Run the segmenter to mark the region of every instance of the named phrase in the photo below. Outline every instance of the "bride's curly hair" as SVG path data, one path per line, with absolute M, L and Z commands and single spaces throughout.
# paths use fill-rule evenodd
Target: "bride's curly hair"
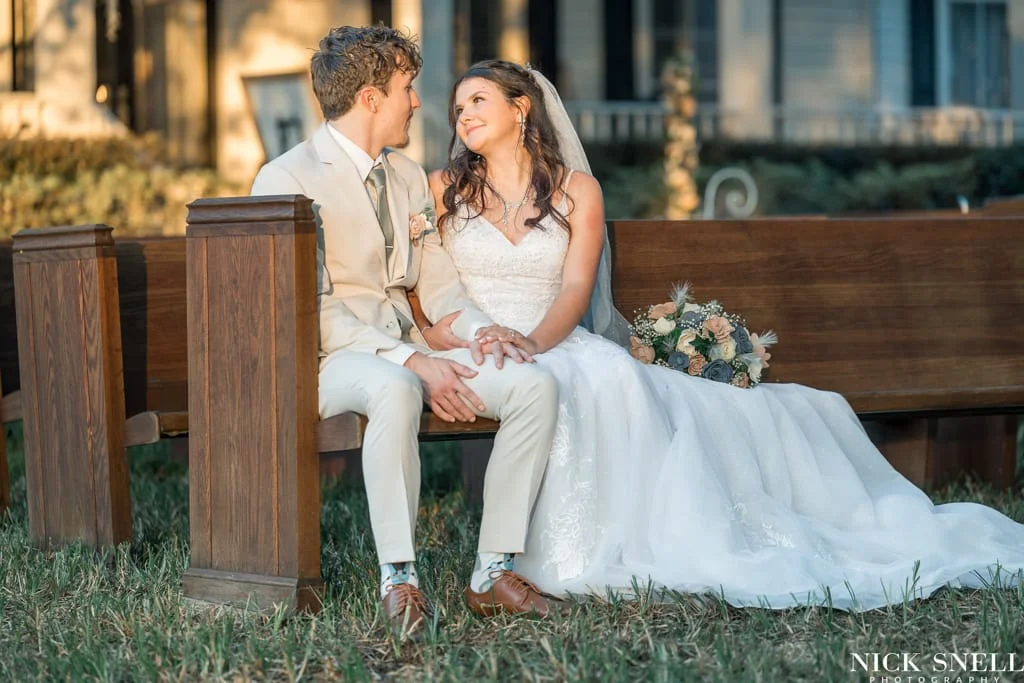
M 485 207 L 485 189 L 497 195 L 487 179 L 487 163 L 485 158 L 463 146 L 456 155 L 454 151 L 459 142 L 456 130 L 455 95 L 460 84 L 471 78 L 483 78 L 495 84 L 509 103 L 525 95 L 531 103 L 526 117 L 523 144 L 532 159 L 532 178 L 531 183 L 538 215 L 526 220 L 525 224 L 532 228 L 537 227 L 546 216 L 551 215 L 556 223 L 567 230 L 571 229 L 567 217 L 553 206 L 553 196 L 563 183 L 567 173 L 554 128 L 544 106 L 544 93 L 527 68 L 515 63 L 501 60 L 485 60 L 472 65 L 456 82 L 452 88 L 449 105 L 449 121 L 453 131 L 449 147 L 449 161 L 444 174 L 445 190 L 443 194 L 443 203 L 446 213 L 439 218 L 439 226 L 443 229 L 446 223 L 454 218 L 463 206 L 476 211 L 474 218 L 482 213 Z

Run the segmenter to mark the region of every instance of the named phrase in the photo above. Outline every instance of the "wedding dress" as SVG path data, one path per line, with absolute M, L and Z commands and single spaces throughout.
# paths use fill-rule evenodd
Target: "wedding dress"
M 631 593 L 635 581 L 685 592 L 718 594 L 732 605 L 782 607 L 826 603 L 845 610 L 869 609 L 928 595 L 944 585 L 973 587 L 1020 582 L 1024 568 L 1024 527 L 990 508 L 969 502 L 934 506 L 926 495 L 893 469 L 868 438 L 855 414 L 840 395 L 798 385 L 766 383 L 744 390 L 661 367 L 638 363 L 620 346 L 578 327 L 557 347 L 535 358 L 558 379 L 560 395 L 558 426 L 524 553 L 516 557 L 516 570 L 552 593 Z M 549 218 L 515 245 L 489 221 L 460 211 L 443 238 L 469 296 L 498 323 L 528 333 L 536 327 L 559 292 L 569 235 Z

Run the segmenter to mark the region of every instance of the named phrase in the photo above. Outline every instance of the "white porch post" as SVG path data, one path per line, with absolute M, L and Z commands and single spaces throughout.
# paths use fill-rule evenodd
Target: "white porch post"
M 108 109 L 96 103 L 96 44 L 95 1 L 38 0 L 36 11 L 37 24 L 34 42 L 35 97 L 41 105 L 39 120 L 34 122 L 43 133 L 64 137 L 124 134 L 126 128 Z
M 1009 0 L 1007 9 L 1008 15 L 1010 46 L 1010 92 L 1011 108 L 1016 109 L 1024 109 L 1024 0 Z
M 0 92 L 7 92 L 13 90 L 13 40 L 14 36 L 13 25 L 13 0 L 0 1 Z
M 633 42 L 635 95 L 637 99 L 646 100 L 654 95 L 656 83 L 654 69 L 654 16 L 652 0 L 633 0 L 633 15 L 634 29 Z
M 398 29 L 406 30 L 420 39 L 421 43 L 425 42 L 423 27 L 423 13 L 422 0 L 392 0 L 392 25 Z M 422 111 L 413 118 L 410 128 L 410 144 L 403 152 L 422 164 L 424 160 L 424 116 Z M 420 88 L 417 82 L 417 89 L 418 95 Z M 421 75 L 418 80 L 422 79 Z
M 937 0 L 936 5 L 935 37 L 936 59 L 936 105 L 940 107 L 948 106 L 952 98 L 952 90 L 951 86 L 952 76 L 952 47 L 950 23 L 950 9 L 948 0 Z
M 558 0 L 557 13 L 558 84 L 563 98 L 567 100 L 601 100 L 605 97 L 604 78 L 604 13 L 602 0 Z
M 447 159 L 447 146 L 450 139 L 450 130 L 447 119 L 448 99 L 456 75 L 453 71 L 454 47 L 454 19 L 455 5 L 454 0 L 430 0 L 429 11 L 424 13 L 422 21 L 423 27 L 421 50 L 424 63 L 416 84 L 416 90 L 422 102 L 422 108 L 414 119 L 414 123 L 419 119 L 419 136 L 422 152 L 422 162 L 428 171 L 443 167 Z
M 909 5 L 904 2 L 892 2 L 888 0 L 876 0 L 872 15 L 876 52 L 876 96 L 878 104 L 887 109 L 895 109 L 907 107 L 910 103 L 910 28 Z
M 95 102 L 96 88 L 96 47 L 95 2 L 91 0 L 69 3 L 58 0 L 38 0 L 36 17 L 38 22 L 35 43 L 36 94 L 42 99 L 55 104 L 75 106 L 83 106 Z
M 498 58 L 522 64 L 528 61 L 530 50 L 529 41 L 528 0 L 501 0 L 501 24 L 502 28 L 499 40 L 498 53 Z
M 720 59 L 719 98 L 721 110 L 726 116 L 720 124 L 725 135 L 742 139 L 767 139 L 773 135 L 772 102 L 773 64 L 771 3 L 764 0 L 719 0 L 718 11 L 719 50 Z

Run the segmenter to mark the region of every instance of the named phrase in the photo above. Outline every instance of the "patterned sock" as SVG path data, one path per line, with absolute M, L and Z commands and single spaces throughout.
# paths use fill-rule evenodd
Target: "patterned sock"
M 381 597 L 384 598 L 388 590 L 392 585 L 409 584 L 418 588 L 419 584 L 414 562 L 380 564 L 381 576 L 380 587 Z
M 514 554 L 508 553 L 486 553 L 480 552 L 478 556 L 472 577 L 470 587 L 474 592 L 481 593 L 487 591 L 494 582 L 490 573 L 503 570 L 513 571 L 514 565 Z

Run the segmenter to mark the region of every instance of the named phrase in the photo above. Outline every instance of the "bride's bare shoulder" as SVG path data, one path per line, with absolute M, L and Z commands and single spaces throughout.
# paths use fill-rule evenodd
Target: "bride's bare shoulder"
M 603 204 L 600 184 L 594 176 L 583 171 L 575 170 L 568 179 L 564 191 L 571 201 L 574 208 L 580 205 L 588 206 L 594 204 Z
M 572 196 L 574 191 L 589 194 L 596 192 L 600 193 L 601 189 L 598 180 L 592 175 L 580 170 L 574 170 L 566 186 L 567 193 Z
M 442 200 L 443 194 L 448 182 L 446 178 L 446 171 L 442 169 L 432 171 L 428 175 L 429 186 L 435 202 L 435 209 L 438 215 L 440 215 L 445 212 L 444 206 Z

